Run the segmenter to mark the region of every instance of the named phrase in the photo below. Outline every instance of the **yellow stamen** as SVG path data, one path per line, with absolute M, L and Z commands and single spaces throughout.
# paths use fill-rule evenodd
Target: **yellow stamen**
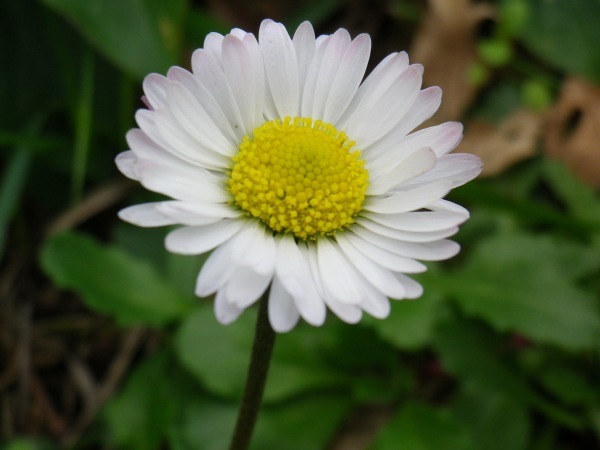
M 252 216 L 259 219 L 276 232 L 291 233 L 299 239 L 314 239 L 319 236 L 330 235 L 351 224 L 363 205 L 368 184 L 368 174 L 359 150 L 353 150 L 354 142 L 349 140 L 345 133 L 338 130 L 332 125 L 308 118 L 287 118 L 267 122 L 254 130 L 253 137 L 245 136 L 235 157 L 228 182 L 228 187 L 233 197 L 233 203 Z

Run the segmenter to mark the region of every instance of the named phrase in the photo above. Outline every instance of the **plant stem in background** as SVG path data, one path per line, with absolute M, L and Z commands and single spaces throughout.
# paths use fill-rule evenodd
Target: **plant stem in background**
M 74 154 L 72 172 L 71 199 L 72 203 L 76 203 L 81 199 L 83 192 L 91 139 L 92 125 L 92 118 L 94 75 L 94 57 L 91 50 L 86 49 L 83 56 L 83 63 L 80 89 L 74 115 L 75 129 L 75 133 Z
M 259 303 L 259 308 L 251 357 L 244 393 L 233 437 L 230 446 L 230 450 L 246 450 L 249 446 L 254 429 L 261 403 L 275 340 L 275 334 L 269 322 L 268 311 L 268 294 L 265 294 Z

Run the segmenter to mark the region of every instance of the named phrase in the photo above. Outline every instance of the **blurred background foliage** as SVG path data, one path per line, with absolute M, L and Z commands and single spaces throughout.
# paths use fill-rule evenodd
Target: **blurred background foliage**
M 425 84 L 444 88 L 444 103 L 433 121 L 462 120 L 467 127 L 461 150 L 479 154 L 486 164 L 482 178 L 453 192 L 450 198 L 469 207 L 473 216 L 457 236 L 464 252 L 452 261 L 432 265 L 419 279 L 426 288 L 422 300 L 395 302 L 390 318 L 347 325 L 331 317 L 321 329 L 303 325 L 278 338 L 263 409 L 253 449 L 408 450 L 563 450 L 600 448 L 600 71 L 600 0 L 377 0 L 304 0 L 295 2 L 223 0 L 0 0 L 0 161 L 0 431 L 5 449 L 224 449 L 228 443 L 245 377 L 253 328 L 253 310 L 227 328 L 216 323 L 209 299 L 193 299 L 193 283 L 204 258 L 172 255 L 163 250 L 164 229 L 139 229 L 119 221 L 115 214 L 121 207 L 157 198 L 119 176 L 112 160 L 126 146 L 124 135 L 141 103 L 141 79 L 150 72 L 164 73 L 171 64 L 189 68 L 189 56 L 209 31 L 225 32 L 235 26 L 255 32 L 264 16 L 285 22 L 289 30 L 309 18 L 320 35 L 344 26 L 354 34 L 370 32 L 374 43 L 371 67 L 390 52 L 407 49 L 413 61 L 425 64 Z

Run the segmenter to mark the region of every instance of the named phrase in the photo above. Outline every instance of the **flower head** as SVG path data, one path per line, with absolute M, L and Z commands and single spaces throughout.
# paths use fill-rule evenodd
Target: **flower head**
M 405 52 L 390 54 L 363 80 L 370 52 L 370 37 L 363 33 L 353 40 L 345 29 L 315 39 L 313 27 L 305 21 L 291 39 L 283 25 L 266 19 L 261 25 L 258 38 L 237 28 L 225 37 L 212 32 L 192 57 L 192 72 L 173 66 L 166 76 L 151 74 L 143 81 L 148 108 L 136 112 L 137 128 L 128 131 L 127 140 L 131 149 L 117 156 L 117 165 L 125 175 L 172 200 L 133 206 L 119 212 L 122 219 L 140 226 L 184 225 L 168 234 L 165 247 L 174 253 L 199 254 L 213 250 L 197 278 L 196 294 L 203 297 L 214 294 L 217 320 L 229 324 L 269 289 L 269 317 L 275 331 L 291 330 L 300 317 L 315 326 L 324 323 L 327 307 L 347 323 L 359 322 L 363 311 L 382 319 L 390 313 L 390 299 L 418 298 L 423 288 L 407 275 L 427 270 L 419 260 L 443 260 L 458 253 L 459 246 L 448 239 L 469 216 L 466 209 L 442 199 L 451 189 L 476 177 L 482 168 L 477 156 L 450 153 L 462 138 L 462 124 L 451 122 L 411 132 L 436 111 L 442 96 L 438 87 L 421 90 L 422 66 L 409 63 Z

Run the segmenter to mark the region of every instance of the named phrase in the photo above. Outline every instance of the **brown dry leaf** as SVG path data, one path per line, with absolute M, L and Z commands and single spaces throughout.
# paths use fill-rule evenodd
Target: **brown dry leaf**
M 482 176 L 493 176 L 498 174 L 515 164 L 536 154 L 537 142 L 541 135 L 544 118 L 544 114 L 526 109 L 519 109 L 506 118 L 498 127 L 488 122 L 474 120 L 469 123 L 463 140 L 459 148 L 460 151 L 474 154 L 480 157 L 483 162 Z
M 458 120 L 475 99 L 478 88 L 468 81 L 468 69 L 477 59 L 476 36 L 477 28 L 483 20 L 495 17 L 495 10 L 491 5 L 484 3 L 476 3 L 469 0 L 429 0 L 429 9 L 420 28 L 416 34 L 410 54 L 414 61 L 423 64 L 426 68 L 424 75 L 424 84 L 428 86 L 440 86 L 444 93 L 444 100 L 436 115 L 436 121 Z
M 566 80 L 564 84 L 558 101 L 549 113 L 548 122 L 544 140 L 545 150 L 548 154 L 561 160 L 584 182 L 596 188 L 600 188 L 600 89 L 582 80 L 573 77 Z

